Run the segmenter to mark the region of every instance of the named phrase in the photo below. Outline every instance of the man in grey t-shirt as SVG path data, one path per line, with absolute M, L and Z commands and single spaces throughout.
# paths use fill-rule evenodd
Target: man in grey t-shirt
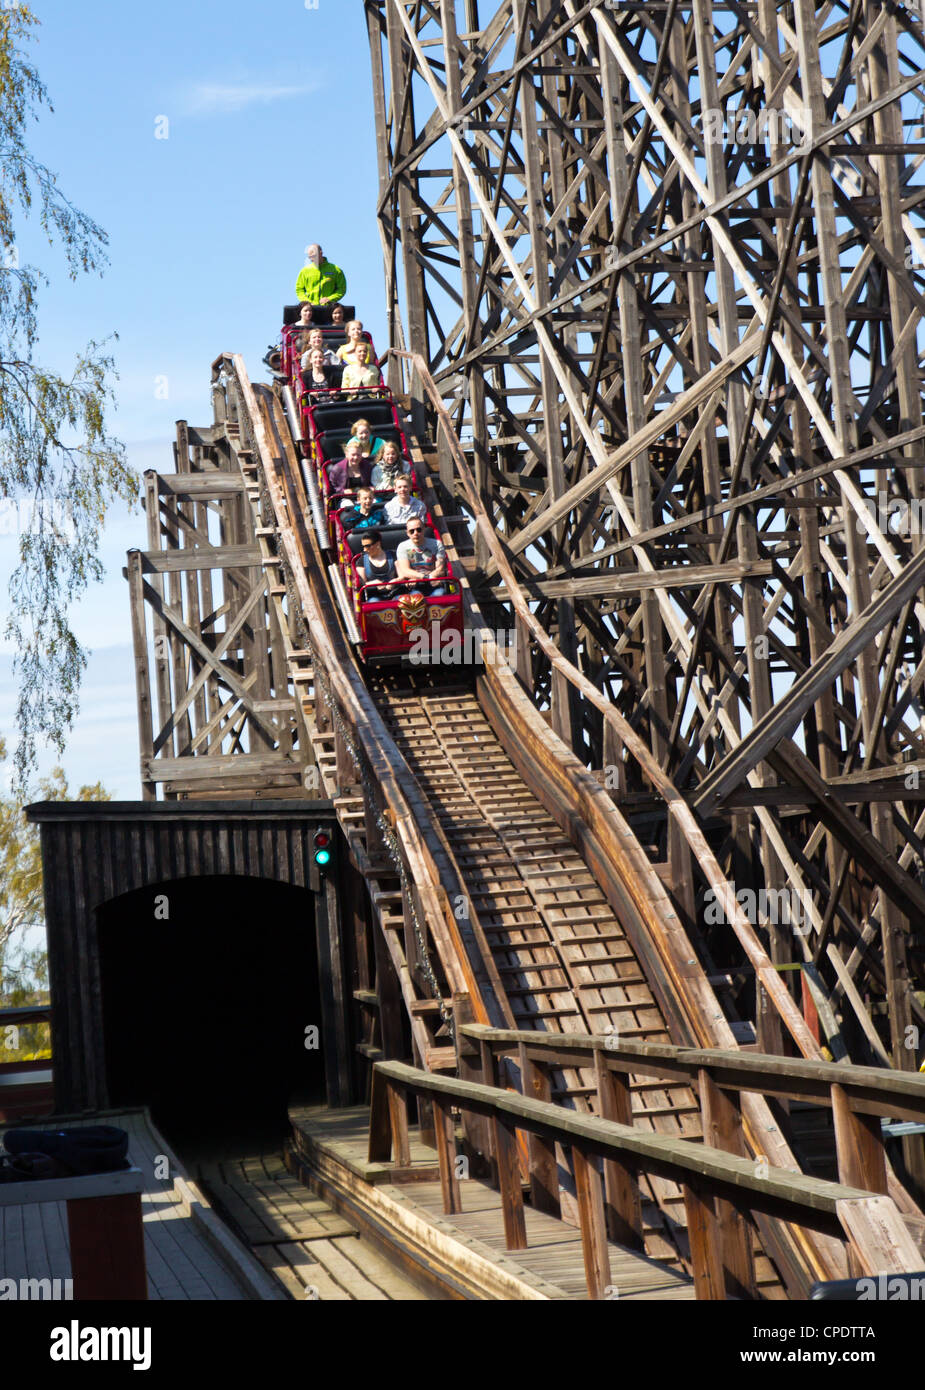
M 408 539 L 399 544 L 396 551 L 396 571 L 398 579 L 422 581 L 420 586 L 404 588 L 405 592 L 419 592 L 437 596 L 445 594 L 445 586 L 432 584 L 432 580 L 445 576 L 447 563 L 445 549 L 439 540 L 424 537 L 424 522 L 418 518 L 411 518 L 407 523 Z
M 393 525 L 405 524 L 411 518 L 426 520 L 426 508 L 423 502 L 413 497 L 410 477 L 400 475 L 395 481 L 395 496 L 386 502 L 384 510 L 388 524 Z

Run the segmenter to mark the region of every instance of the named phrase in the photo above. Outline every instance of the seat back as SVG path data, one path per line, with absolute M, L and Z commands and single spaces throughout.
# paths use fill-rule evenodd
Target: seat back
M 326 457 L 330 458 L 343 456 L 343 447 L 351 438 L 351 427 L 346 428 L 325 429 L 319 433 L 318 438 Z M 401 446 L 402 441 L 399 430 L 393 425 L 376 426 L 374 435 L 385 442 L 392 441 Z M 336 456 L 331 450 L 338 450 Z
M 327 431 L 347 428 L 349 435 L 349 429 L 356 420 L 367 419 L 374 433 L 382 437 L 379 426 L 395 426 L 395 408 L 387 401 L 374 400 L 366 402 L 351 400 L 338 397 L 338 399 L 323 403 L 314 410 L 313 415 L 316 431 L 320 433 Z
M 322 326 L 331 324 L 332 305 L 317 306 L 312 305 L 312 326 Z M 284 326 L 298 323 L 301 311 L 302 305 L 300 303 L 293 305 L 285 305 L 283 313 L 283 322 Z M 354 306 L 343 304 L 345 322 L 357 317 Z
M 394 527 L 384 525 L 379 527 L 383 549 L 394 556 L 398 544 L 408 537 L 404 526 Z M 363 530 L 348 532 L 348 543 L 352 554 L 358 557 L 361 553 L 361 541 L 364 534 Z

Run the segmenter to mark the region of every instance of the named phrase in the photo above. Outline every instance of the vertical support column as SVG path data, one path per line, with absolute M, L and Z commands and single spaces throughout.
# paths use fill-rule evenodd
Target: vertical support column
M 888 1195 L 886 1159 L 879 1117 L 856 1113 L 852 1108 L 850 1099 L 841 1084 L 833 1083 L 830 1088 L 836 1143 L 839 1182 L 846 1186 L 860 1188 L 869 1192 Z
M 618 1160 L 606 1158 L 603 1165 L 607 1229 L 612 1240 L 631 1249 L 644 1250 L 644 1243 L 641 1200 L 637 1169 L 629 1159 Z M 631 1097 L 628 1076 L 609 1069 L 605 1052 L 599 1051 L 595 1053 L 595 1063 L 599 1114 L 602 1119 L 630 1126 L 633 1122 Z
M 126 573 L 129 583 L 129 589 L 133 648 L 136 676 L 136 689 L 141 771 L 142 796 L 145 801 L 156 800 L 156 783 L 150 775 L 150 766 L 154 756 L 151 698 L 145 620 L 145 608 L 141 553 L 138 549 L 128 552 Z
M 437 1149 L 444 1214 L 453 1214 L 461 1212 L 462 1208 L 459 1180 L 456 1171 L 456 1151 L 455 1128 L 450 1104 L 442 1098 L 433 1097 L 436 1147 Z
M 347 1004 L 337 885 L 326 879 L 320 891 L 314 894 L 322 1023 L 323 1048 L 328 1105 L 333 1107 L 349 1105 L 352 1099 L 351 1060 L 348 1049 L 348 1040 L 351 1034 Z
M 549 256 L 545 211 L 544 187 L 540 165 L 540 141 L 536 113 L 536 97 L 532 74 L 529 69 L 522 74 L 519 109 L 523 150 L 527 222 L 532 250 L 533 296 L 535 307 L 539 309 L 550 303 Z M 540 343 L 540 372 L 543 430 L 550 498 L 556 500 L 566 491 L 558 380 L 542 337 Z M 554 669 L 551 678 L 551 701 L 552 725 L 556 733 L 579 755 L 582 745 L 581 709 L 576 690 Z M 573 599 L 558 599 L 557 604 L 558 647 L 568 661 L 575 663 L 577 655 L 577 638 Z M 513 0 L 515 31 L 519 32 L 529 0 Z M 568 522 L 565 517 L 555 528 L 555 539 L 559 539 L 566 534 Z
M 722 1243 L 712 1197 L 698 1186 L 687 1183 L 683 1185 L 683 1192 L 694 1278 L 695 1295 L 698 1300 L 725 1300 L 725 1284 L 722 1257 Z
M 505 1117 L 495 1116 L 492 1121 L 506 1248 L 510 1250 L 518 1250 L 527 1248 L 527 1241 L 520 1173 L 520 1166 L 514 1125 Z
M 753 1299 L 757 1297 L 751 1228 L 746 1209 L 724 1200 L 716 1200 L 715 1205 L 725 1290 L 729 1297 L 740 1299 Z M 700 1069 L 698 1077 L 698 1085 L 703 1127 L 704 1143 L 740 1157 L 748 1156 L 738 1101 L 716 1085 L 706 1069 Z
M 457 245 L 462 291 L 462 311 L 466 326 L 463 351 L 472 352 L 480 342 L 480 325 L 477 299 L 477 269 L 470 188 L 455 148 L 453 154 L 453 179 L 457 229 Z M 487 428 L 484 380 L 481 369 L 470 370 L 467 377 L 470 423 L 473 445 L 473 458 L 476 486 L 480 497 L 489 506 Z M 451 117 L 461 108 L 460 46 L 456 27 L 455 0 L 439 0 L 446 67 L 447 101 Z M 483 567 L 489 557 L 486 543 L 480 532 L 475 536 L 476 564 Z
M 392 1139 L 392 1155 L 394 1163 L 400 1167 L 408 1167 L 411 1161 L 406 1102 L 403 1090 L 391 1081 L 387 1081 L 387 1097 Z
M 598 1301 L 606 1298 L 606 1291 L 611 1284 L 611 1272 L 601 1179 L 591 1157 L 578 1147 L 573 1145 L 572 1158 L 581 1233 L 583 1254 L 589 1299 Z
M 560 1213 L 558 1171 L 555 1144 L 531 1131 L 528 1135 L 528 1162 L 532 1205 L 535 1209 L 558 1217 Z M 551 1084 L 546 1070 L 528 1055 L 525 1045 L 520 1043 L 518 1049 L 522 1094 L 527 1098 L 547 1103 L 551 1103 Z
M 458 1077 L 464 1081 L 482 1083 L 483 1075 L 480 1050 L 477 1044 L 461 1032 L 462 1026 L 475 1021 L 472 1004 L 469 994 L 453 994 L 453 1005 L 456 1040 Z M 483 1116 L 462 1110 L 462 1125 L 464 1138 L 473 1151 L 490 1164 L 491 1146 L 489 1121 Z

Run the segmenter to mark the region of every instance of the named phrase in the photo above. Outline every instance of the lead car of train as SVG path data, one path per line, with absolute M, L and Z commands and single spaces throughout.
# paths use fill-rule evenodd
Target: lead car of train
M 413 496 L 421 500 L 418 479 L 391 391 L 384 386 L 374 389 L 306 389 L 301 370 L 301 344 L 312 329 L 321 329 L 324 348 L 338 349 L 347 339 L 346 322 L 355 317 L 352 308 L 344 309 L 344 324 L 331 324 L 332 306 L 313 307 L 311 325 L 298 323 L 300 305 L 286 307 L 278 361 L 271 362 L 283 383 L 290 424 L 302 450 L 302 469 L 319 543 L 333 561 L 329 567 L 334 593 L 361 659 L 368 663 L 412 665 L 417 661 L 432 662 L 455 640 L 462 647 L 463 620 L 460 587 L 448 555 L 445 574 L 434 585 L 418 580 L 389 579 L 387 599 L 377 597 L 376 588 L 366 582 L 361 542 L 365 530 L 349 530 L 341 517 L 357 499 L 353 488 L 336 488 L 331 475 L 332 466 L 342 461 L 355 421 L 368 420 L 372 437 L 398 444 L 403 466 L 411 482 Z M 405 524 L 391 525 L 386 521 L 379 525 L 383 549 L 394 559 L 397 546 L 408 537 Z M 424 537 L 442 540 L 429 509 L 424 520 Z M 375 505 L 382 506 L 395 495 L 393 489 L 374 486 Z M 366 332 L 371 364 L 377 361 L 371 337 Z M 432 595 L 430 588 L 439 587 L 443 592 Z

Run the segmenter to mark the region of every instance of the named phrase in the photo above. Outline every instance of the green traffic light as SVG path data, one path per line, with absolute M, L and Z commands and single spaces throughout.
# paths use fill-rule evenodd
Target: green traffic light
M 315 862 L 320 866 L 325 866 L 329 864 L 332 855 L 328 849 L 320 849 L 315 852 Z

